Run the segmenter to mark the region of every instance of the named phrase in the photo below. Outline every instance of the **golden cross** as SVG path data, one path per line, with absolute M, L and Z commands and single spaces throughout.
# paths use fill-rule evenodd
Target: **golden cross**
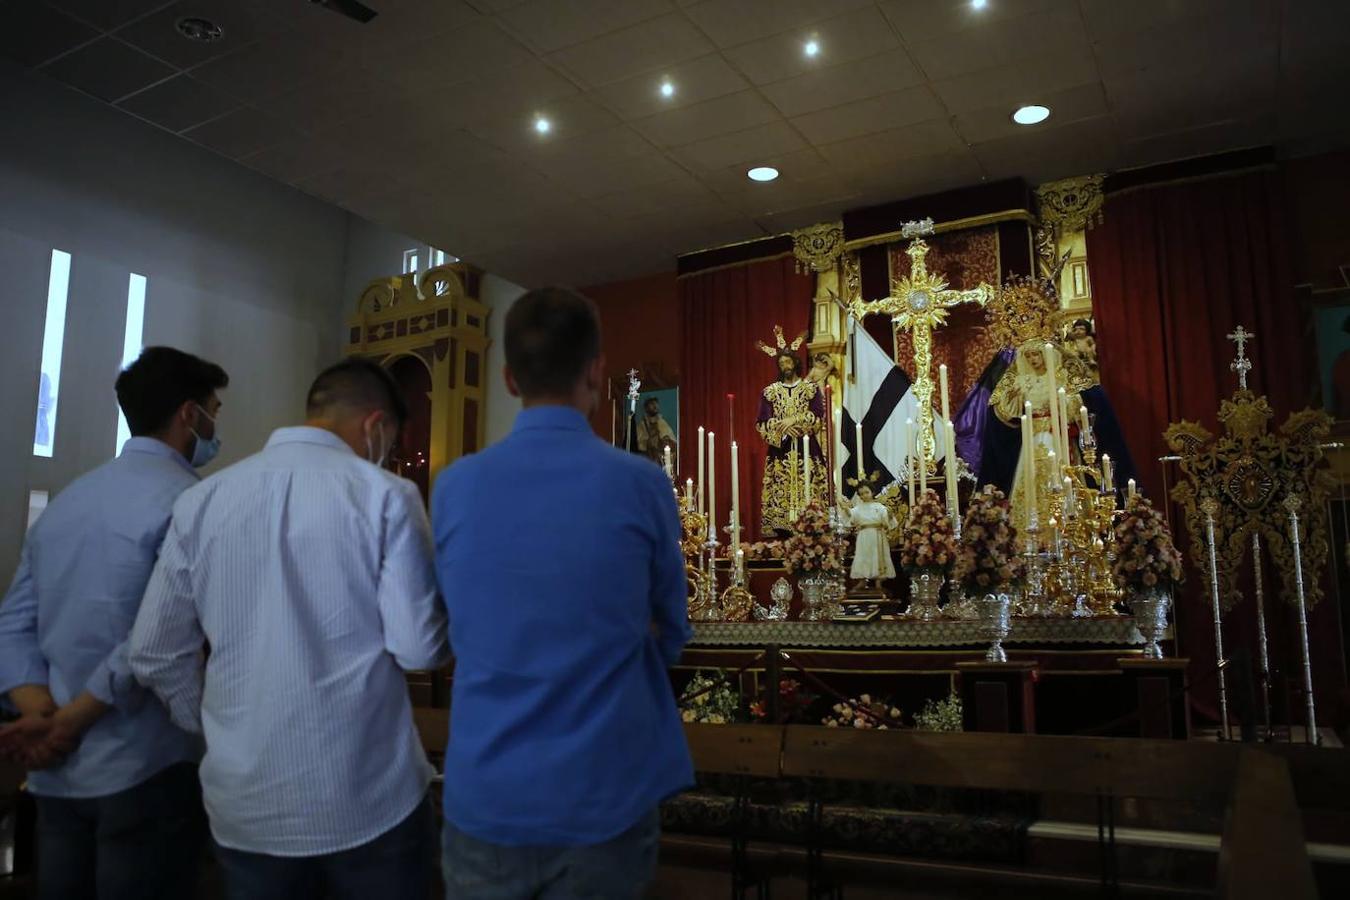
M 919 436 L 929 471 L 935 471 L 935 441 L 932 404 L 933 384 L 931 374 L 933 329 L 945 323 L 948 309 L 962 303 L 977 303 L 982 307 L 995 296 L 995 288 L 983 283 L 969 290 L 949 290 L 945 277 L 928 273 L 926 262 L 929 245 L 920 237 L 914 237 L 906 251 L 912 261 L 910 276 L 893 281 L 891 295 L 875 301 L 853 300 L 849 308 L 850 314 L 860 321 L 869 314 L 889 314 L 892 318 L 893 330 L 906 329 L 912 333 L 914 353 L 913 389 L 919 410 Z M 906 225 L 906 232 L 918 231 Z

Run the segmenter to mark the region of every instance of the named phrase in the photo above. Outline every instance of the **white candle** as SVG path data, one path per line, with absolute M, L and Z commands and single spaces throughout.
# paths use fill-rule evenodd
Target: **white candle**
M 693 479 L 689 477 L 686 481 L 686 486 L 685 497 L 687 505 L 692 506 L 693 492 Z
M 1052 441 L 1058 452 L 1059 450 L 1059 408 L 1057 400 L 1058 394 L 1056 358 L 1053 344 L 1047 341 L 1044 345 L 1044 354 L 1049 386 L 1048 402 L 1050 418 Z M 1059 475 L 1058 469 L 1052 469 L 1052 474 L 1057 482 Z M 1061 455 L 1057 452 L 1057 458 Z
M 942 416 L 944 421 L 950 421 L 948 381 L 948 371 L 945 363 L 939 366 L 939 370 Z
M 733 547 L 739 547 L 740 541 L 739 494 L 739 465 L 738 444 L 734 439 L 731 443 L 731 484 L 732 488 L 731 519 Z
M 706 495 L 705 488 L 705 430 L 704 426 L 699 426 L 698 431 L 698 513 L 703 514 L 705 507 L 705 499 Z
M 716 455 L 715 450 L 715 434 L 709 430 L 707 434 L 707 461 L 708 465 L 707 478 L 707 508 L 709 535 L 709 541 L 715 541 L 717 533 L 717 521 L 715 509 L 716 505 L 715 466 Z
M 802 442 L 803 475 L 804 493 L 804 504 L 810 504 L 812 497 L 811 468 L 810 440 L 808 435 L 802 435 Z
M 954 528 L 959 518 L 959 497 L 957 485 L 957 468 L 955 448 L 955 425 L 947 419 L 945 439 L 946 449 L 946 484 L 948 495 L 948 506 L 953 519 Z
M 1128 480 L 1127 487 L 1128 491 L 1127 496 L 1129 500 L 1133 500 L 1135 498 L 1137 489 L 1135 479 L 1132 478 Z
M 913 418 L 907 418 L 905 428 L 906 465 L 908 480 L 908 497 L 909 505 L 913 507 L 915 500 L 915 465 L 913 449 Z
M 1084 443 L 1091 443 L 1092 437 L 1091 421 L 1086 406 L 1080 406 L 1079 413 L 1081 426 L 1083 431 L 1083 436 Z
M 843 468 L 842 455 L 839 451 L 839 445 L 842 441 L 842 437 L 840 413 L 838 408 L 832 408 L 830 412 L 834 425 L 832 430 L 831 441 L 834 445 L 832 449 L 834 466 L 831 475 L 834 479 L 836 494 L 842 494 L 843 474 Z
M 1071 465 L 1071 456 L 1069 448 L 1068 431 L 1068 405 L 1065 387 L 1058 388 L 1059 431 L 1058 438 L 1060 445 L 1060 457 L 1063 466 Z
M 671 447 L 667 445 L 664 449 L 664 469 L 668 477 L 674 478 L 672 459 Z
M 1108 493 L 1113 492 L 1113 472 L 1111 460 L 1108 454 L 1103 454 L 1102 459 L 1102 472 L 1103 476 L 1102 487 L 1103 491 Z
M 1064 496 L 1064 508 L 1066 519 L 1074 516 L 1076 512 L 1076 498 L 1072 478 L 1066 475 L 1063 480 Z
M 738 543 L 735 558 L 737 572 L 738 576 L 743 577 L 745 569 L 745 553 Z
M 1030 522 L 1036 505 L 1035 463 L 1035 451 L 1034 436 L 1030 402 L 1025 407 L 1026 411 L 1022 417 L 1022 427 L 1024 447 L 1024 461 L 1022 475 L 1024 485 L 1024 496 L 1027 508 L 1028 526 Z
M 855 477 L 861 483 L 864 475 L 863 430 L 861 422 L 855 423 Z

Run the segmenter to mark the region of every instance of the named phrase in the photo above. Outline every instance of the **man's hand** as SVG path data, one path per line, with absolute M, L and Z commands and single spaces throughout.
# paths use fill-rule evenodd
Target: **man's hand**
M 83 735 L 102 714 L 109 708 L 85 691 L 66 705 L 48 714 L 28 713 L 15 722 L 0 728 L 0 754 L 21 764 L 30 770 L 50 768 L 61 763 L 78 745 Z

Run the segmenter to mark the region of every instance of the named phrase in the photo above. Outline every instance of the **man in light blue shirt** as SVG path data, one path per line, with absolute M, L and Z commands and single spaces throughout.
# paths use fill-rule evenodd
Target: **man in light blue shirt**
M 426 900 L 433 870 L 434 842 L 427 790 L 433 774 L 414 726 L 404 670 L 437 668 L 447 660 L 444 611 L 437 599 L 429 525 L 417 486 L 381 468 L 408 414 L 397 385 L 386 371 L 373 362 L 353 359 L 322 372 L 309 391 L 305 426 L 277 429 L 264 449 L 181 495 L 130 640 L 130 663 L 136 677 L 165 702 L 175 723 L 206 738 L 200 774 L 204 798 L 230 898 L 293 900 L 317 890 L 329 898 Z
M 220 444 L 214 421 L 228 377 L 220 367 L 169 347 L 150 347 L 116 379 L 116 394 L 132 435 L 117 458 L 75 480 L 51 502 L 28 535 L 14 581 L 0 608 L 0 687 L 22 718 L 0 730 L 0 750 L 26 764 L 38 808 L 38 878 L 41 897 L 172 898 L 190 896 L 205 837 L 196 767 L 201 754 L 200 740 L 172 724 L 165 706 L 133 681 L 125 646 L 177 496 L 200 480 L 191 463 L 205 465 Z
M 444 790 L 443 866 L 448 899 L 511 900 L 518 898 L 637 898 L 654 875 L 659 834 L 658 803 L 693 783 L 692 767 L 667 671 L 689 638 L 685 577 L 674 488 L 662 470 L 643 457 L 624 453 L 598 440 L 587 422 L 605 379 L 598 318 L 592 302 L 570 291 L 543 288 L 516 301 L 505 322 L 506 385 L 525 402 L 512 433 L 501 443 L 457 462 L 438 478 L 432 498 L 438 577 L 449 613 L 455 668 Z

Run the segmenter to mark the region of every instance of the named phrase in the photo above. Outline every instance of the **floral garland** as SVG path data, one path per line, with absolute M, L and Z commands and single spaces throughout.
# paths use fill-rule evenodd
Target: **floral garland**
M 1142 495 L 1137 495 L 1127 502 L 1124 512 L 1114 526 L 1116 557 L 1113 564 L 1113 572 L 1122 583 L 1138 592 L 1167 586 L 1183 579 L 1182 561 L 1164 516 Z
M 944 505 L 936 492 L 930 490 L 923 494 L 911 510 L 898 544 L 902 568 L 908 570 L 929 568 L 947 571 L 954 564 L 958 550 L 950 518 Z
M 710 675 L 701 671 L 696 673 L 687 686 L 680 700 L 681 719 L 686 723 L 723 724 L 734 722 L 740 718 L 741 700 L 739 692 L 732 687 L 723 671 L 717 670 L 715 674 Z
M 805 722 L 805 716 L 810 706 L 816 702 L 818 696 L 805 690 L 801 682 L 796 679 L 784 677 L 780 680 L 779 691 L 779 708 L 780 718 L 786 722 Z M 750 704 L 750 714 L 755 720 L 762 721 L 768 718 L 768 710 L 766 700 L 760 699 Z
M 811 500 L 793 524 L 793 533 L 783 544 L 784 563 L 787 572 L 832 573 L 842 570 L 845 552 L 840 542 L 832 532 L 828 515 L 823 504 L 817 500 Z
M 821 723 L 828 727 L 850 727 L 858 729 L 885 730 L 902 727 L 901 710 L 880 700 L 875 700 L 868 694 L 862 694 L 856 699 L 850 698 L 834 705 L 830 714 L 822 718 Z
M 1023 565 L 1017 542 L 1017 534 L 1012 524 L 1011 507 L 1005 495 L 991 483 L 971 496 L 964 520 L 961 545 L 952 574 L 967 594 L 972 596 L 1000 592 L 1021 577 Z
M 742 543 L 740 549 L 744 551 L 744 557 L 746 561 L 759 560 L 768 560 L 781 559 L 783 555 L 783 542 L 778 540 L 771 540 L 752 543 Z M 734 554 L 729 542 L 724 554 L 731 559 Z

